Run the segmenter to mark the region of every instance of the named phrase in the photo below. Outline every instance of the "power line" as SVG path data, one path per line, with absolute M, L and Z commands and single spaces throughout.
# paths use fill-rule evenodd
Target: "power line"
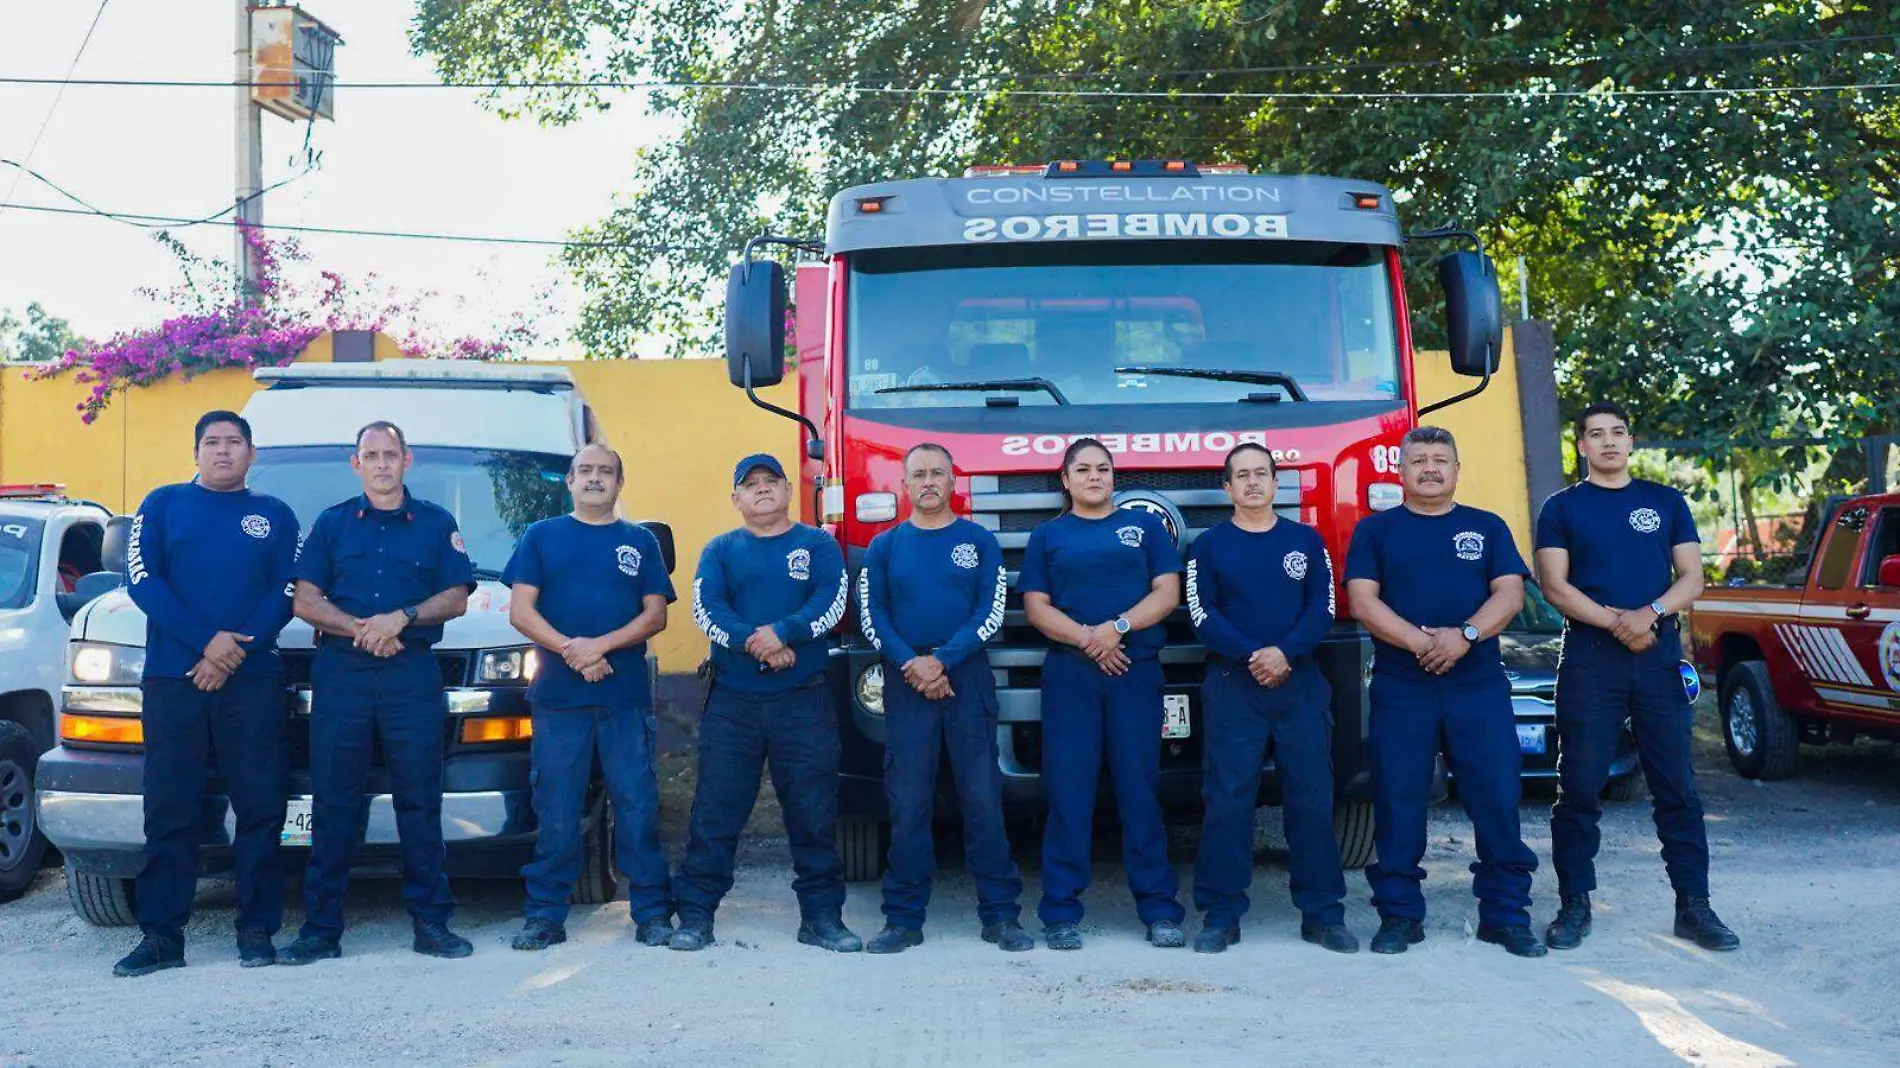
M 97 207 L 29 167 L 23 162 L 0 157 L 0 165 L 11 167 L 20 175 L 32 178 L 84 209 L 89 213 L 143 228 L 157 229 L 182 228 L 214 223 L 226 216 L 238 211 L 246 204 L 308 175 L 317 168 L 314 162 L 307 163 L 302 170 L 244 197 L 215 213 L 194 219 L 180 219 L 173 225 L 135 221 L 137 217 L 109 211 Z M 38 210 L 28 204 L 0 204 L 0 212 L 9 207 L 16 207 L 22 210 Z
M 25 162 L 30 164 L 64 96 L 66 84 L 62 82 L 47 110 L 25 155 Z M 98 26 L 110 0 L 101 0 L 90 24 L 68 67 L 66 79 L 70 82 Z M 4 196 L 0 198 L 0 214 L 4 213 L 5 203 L 11 201 L 18 188 L 24 169 L 23 165 L 20 173 L 16 173 Z

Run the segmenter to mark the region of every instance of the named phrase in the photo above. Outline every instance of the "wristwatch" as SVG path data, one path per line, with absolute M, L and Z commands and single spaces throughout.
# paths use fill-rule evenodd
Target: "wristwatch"
M 1461 634 L 1468 643 L 1477 643 L 1480 639 L 1481 633 L 1477 627 L 1467 621 L 1461 628 Z
M 1131 631 L 1132 626 L 1126 616 L 1118 616 L 1113 621 L 1113 626 L 1118 635 L 1127 635 Z
M 418 617 L 418 608 L 414 605 L 406 605 L 401 609 L 406 619 L 406 624 L 414 624 Z
M 1648 607 L 1654 612 L 1657 617 L 1661 618 L 1668 614 L 1659 602 L 1651 602 Z

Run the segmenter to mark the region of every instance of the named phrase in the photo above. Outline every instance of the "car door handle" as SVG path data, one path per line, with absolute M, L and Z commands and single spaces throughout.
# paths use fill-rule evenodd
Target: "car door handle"
M 1865 619 L 1869 617 L 1871 613 L 1871 607 L 1866 604 L 1862 603 L 1848 606 L 1844 612 L 1850 619 Z

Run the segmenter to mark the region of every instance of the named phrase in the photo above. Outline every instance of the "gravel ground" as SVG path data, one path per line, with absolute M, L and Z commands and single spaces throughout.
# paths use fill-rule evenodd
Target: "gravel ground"
M 136 940 L 129 931 L 92 929 L 70 914 L 60 873 L 49 871 L 25 899 L 0 907 L 0 1068 L 117 1065 L 1044 1065 L 1592 1065 L 1890 1066 L 1900 1059 L 1900 931 L 1878 921 L 1900 884 L 1900 759 L 1887 744 L 1818 753 L 1794 782 L 1759 786 L 1736 778 L 1705 738 L 1701 754 L 1718 908 L 1745 940 L 1739 953 L 1712 956 L 1669 936 L 1670 903 L 1645 803 L 1614 805 L 1606 818 L 1595 933 L 1580 951 L 1525 962 L 1472 939 L 1477 910 L 1469 894 L 1470 826 L 1454 803 L 1435 811 L 1428 864 L 1428 940 L 1402 957 L 1336 956 L 1299 942 L 1279 856 L 1263 854 L 1243 944 L 1218 957 L 1145 946 L 1116 864 L 1098 865 L 1084 953 L 1004 955 L 977 940 L 970 880 L 958 871 L 941 877 L 926 945 L 897 957 L 835 956 L 797 945 L 789 868 L 767 813 L 743 852 L 738 884 L 721 915 L 717 948 L 694 956 L 638 947 L 620 906 L 576 910 L 569 944 L 535 956 L 507 949 L 518 922 L 518 886 L 464 883 L 457 926 L 478 945 L 472 960 L 445 963 L 414 956 L 394 884 L 358 883 L 344 959 L 301 969 L 239 970 L 231 953 L 229 888 L 205 883 L 190 937 L 190 967 L 135 981 L 110 978 L 110 964 Z M 880 926 L 875 887 L 853 887 L 847 919 L 867 937 Z M 1548 864 L 1547 793 L 1532 793 L 1522 811 L 1533 846 Z M 1377 925 L 1362 878 L 1349 877 L 1348 923 L 1365 939 Z M 1554 912 L 1554 884 L 1540 871 L 1537 921 Z

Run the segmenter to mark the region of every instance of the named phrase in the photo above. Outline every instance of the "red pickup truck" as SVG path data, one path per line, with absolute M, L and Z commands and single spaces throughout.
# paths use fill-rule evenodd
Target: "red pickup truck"
M 1693 606 L 1689 627 L 1694 659 L 1706 684 L 1717 686 L 1728 756 L 1744 777 L 1775 780 L 1794 773 L 1801 743 L 1850 743 L 1860 736 L 1900 739 L 1900 494 L 1846 498 L 1825 509 L 1811 555 L 1778 586 L 1712 586 Z

